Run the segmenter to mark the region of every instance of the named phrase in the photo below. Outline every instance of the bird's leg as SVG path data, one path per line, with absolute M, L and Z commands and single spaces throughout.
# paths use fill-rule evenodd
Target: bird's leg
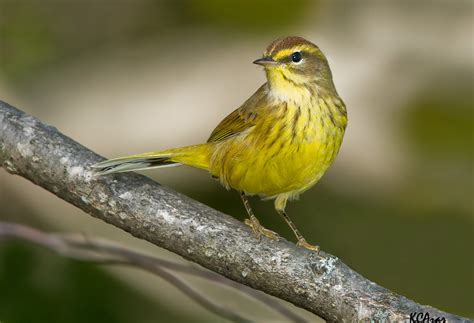
M 284 210 L 278 210 L 277 208 L 277 212 L 283 217 L 286 222 L 290 227 L 296 236 L 298 241 L 297 246 L 306 248 L 307 249 L 312 251 L 319 252 L 319 246 L 317 246 L 309 244 L 301 234 L 289 217 Z
M 263 235 L 273 240 L 277 240 L 279 239 L 279 235 L 275 232 L 267 229 L 262 226 L 259 221 L 254 214 L 252 210 L 249 202 L 247 196 L 243 193 L 241 193 L 241 198 L 245 207 L 246 210 L 250 218 L 245 220 L 245 224 L 251 227 L 257 239 L 260 240 L 261 236 L 262 235 Z

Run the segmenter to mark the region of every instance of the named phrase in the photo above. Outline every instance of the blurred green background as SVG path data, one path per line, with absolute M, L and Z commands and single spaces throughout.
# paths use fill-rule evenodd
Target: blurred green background
M 334 166 L 316 187 L 302 195 L 300 201 L 289 204 L 288 211 L 305 236 L 371 280 L 416 301 L 464 316 L 474 317 L 473 214 L 473 5 L 471 0 L 439 1 L 239 1 L 200 0 L 186 1 L 150 1 L 0 0 L 0 99 L 34 115 L 104 156 L 112 157 L 205 141 L 215 125 L 249 96 L 265 80 L 262 70 L 251 64 L 273 39 L 286 35 L 299 35 L 316 42 L 328 56 L 338 91 L 348 106 L 349 124 L 344 144 Z M 25 243 L 0 242 L 0 322 L 220 322 L 220 318 L 208 313 L 160 279 L 136 270 L 104 267 L 70 261 Z M 82 232 L 90 236 L 105 237 L 158 256 L 177 261 L 184 261 L 88 216 L 32 184 L 0 169 L 0 219 L 26 224 L 49 231 Z M 236 193 L 226 191 L 199 169 L 175 168 L 145 172 L 156 180 L 241 220 L 245 212 Z M 263 323 L 283 319 L 232 291 L 188 279 L 195 286 L 230 309 L 247 308 L 240 314 Z M 251 200 L 262 223 L 293 241 L 292 233 L 274 212 L 272 203 Z M 310 319 L 315 317 L 288 304 L 296 312 Z

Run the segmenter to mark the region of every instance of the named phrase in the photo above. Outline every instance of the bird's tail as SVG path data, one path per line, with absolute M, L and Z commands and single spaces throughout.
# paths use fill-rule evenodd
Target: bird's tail
M 201 145 L 196 145 L 160 151 L 157 151 L 134 155 L 103 161 L 92 166 L 96 173 L 103 175 L 107 174 L 132 171 L 181 165 L 181 164 L 203 169 L 208 170 L 209 166 L 210 147 L 206 144 L 199 144 Z

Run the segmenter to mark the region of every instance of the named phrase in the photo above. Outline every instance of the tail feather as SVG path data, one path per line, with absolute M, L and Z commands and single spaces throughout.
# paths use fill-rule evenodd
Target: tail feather
M 100 175 L 141 170 L 155 168 L 161 168 L 165 167 L 178 166 L 182 164 L 200 168 L 207 169 L 208 161 L 208 150 L 205 144 L 154 152 L 147 153 L 129 156 L 103 161 L 92 166 L 95 172 Z
M 148 169 L 153 168 L 157 168 L 174 166 L 178 166 L 181 164 L 170 161 L 168 157 L 161 157 L 157 158 L 117 159 L 107 160 L 103 162 L 93 165 L 95 172 L 101 175 L 109 174 L 114 173 L 134 171 Z

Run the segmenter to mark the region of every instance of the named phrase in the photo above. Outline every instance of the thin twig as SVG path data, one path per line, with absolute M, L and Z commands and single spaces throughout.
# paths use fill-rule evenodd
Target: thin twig
M 207 270 L 203 270 L 195 266 L 191 266 L 183 264 L 176 263 L 162 259 L 152 257 L 138 253 L 134 251 L 115 244 L 110 244 L 110 242 L 99 240 L 92 241 L 88 239 L 85 241 L 69 240 L 70 243 L 79 245 L 86 248 L 92 247 L 104 250 L 112 255 L 116 255 L 125 258 L 127 262 L 131 265 L 138 263 L 137 259 L 146 259 L 152 262 L 157 266 L 177 271 L 199 277 L 224 285 L 234 288 L 263 303 L 272 309 L 276 311 L 293 322 L 305 322 L 307 321 L 281 304 L 281 303 L 261 292 L 244 285 L 234 282 L 223 276 Z
M 168 281 L 188 296 L 207 309 L 227 319 L 239 321 L 247 321 L 238 315 L 211 302 L 173 275 L 163 269 L 167 269 L 199 277 L 234 288 L 258 300 L 284 316 L 292 322 L 306 322 L 303 318 L 292 312 L 278 302 L 266 295 L 241 284 L 236 283 L 222 276 L 206 270 L 153 257 L 137 252 L 112 242 L 101 239 L 95 239 L 78 234 L 49 234 L 25 225 L 4 222 L 0 222 L 0 240 L 10 238 L 20 239 L 49 249 L 69 258 L 101 264 L 107 264 L 126 265 L 142 269 L 157 275 Z

